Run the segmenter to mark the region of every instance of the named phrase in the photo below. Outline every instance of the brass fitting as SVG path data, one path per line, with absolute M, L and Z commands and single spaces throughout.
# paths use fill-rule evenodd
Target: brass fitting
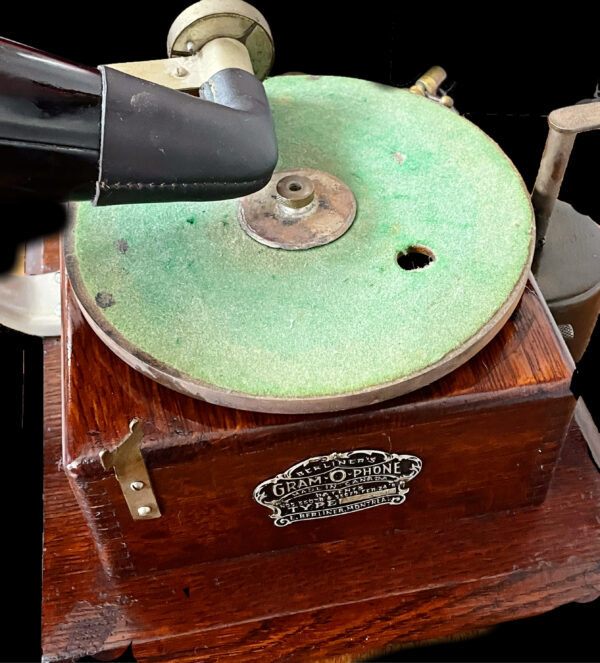
M 410 92 L 429 99 L 449 108 L 453 108 L 454 102 L 452 98 L 445 94 L 438 96 L 438 90 L 440 85 L 447 77 L 446 71 L 440 66 L 434 66 L 428 70 L 418 79 L 414 85 L 409 88 Z
M 446 71 L 441 66 L 433 66 L 422 75 L 410 89 L 410 91 L 421 96 L 435 96 L 440 85 L 446 79 L 447 75 Z

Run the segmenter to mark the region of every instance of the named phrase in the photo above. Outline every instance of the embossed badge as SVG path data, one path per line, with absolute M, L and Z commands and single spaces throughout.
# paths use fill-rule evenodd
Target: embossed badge
M 356 450 L 307 459 L 291 467 L 284 472 L 259 484 L 252 495 L 258 503 L 271 509 L 275 526 L 282 527 L 298 521 L 331 517 L 387 504 L 403 504 L 410 489 L 405 485 L 418 474 L 422 467 L 422 460 L 415 456 L 391 453 L 375 450 Z

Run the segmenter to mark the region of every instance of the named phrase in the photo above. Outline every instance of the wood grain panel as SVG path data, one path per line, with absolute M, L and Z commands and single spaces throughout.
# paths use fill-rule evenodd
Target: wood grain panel
M 438 499 L 434 515 L 422 521 L 405 511 L 399 522 L 381 513 L 360 537 L 337 534 L 325 542 L 293 534 L 281 550 L 260 523 L 267 513 L 257 505 L 243 514 L 248 538 L 254 538 L 264 552 L 240 555 L 243 540 L 213 552 L 216 559 L 167 571 L 137 576 L 134 564 L 127 579 L 113 581 L 103 572 L 91 532 L 70 488 L 61 457 L 61 357 L 59 340 L 45 340 L 45 511 L 43 609 L 44 661 L 69 661 L 82 655 L 121 650 L 131 642 L 138 661 L 303 661 L 345 655 L 354 660 L 397 643 L 436 637 L 538 613 L 572 600 L 590 600 L 600 595 L 600 477 L 590 460 L 578 427 L 573 423 L 560 455 L 560 439 L 573 402 L 568 388 L 572 368 L 533 288 L 528 287 L 521 304 L 498 338 L 464 366 L 433 385 L 395 401 L 341 415 L 290 416 L 249 413 L 209 405 L 171 392 L 129 369 L 104 347 L 69 305 L 64 357 L 66 372 L 67 461 L 96 456 L 100 448 L 118 442 L 132 416 L 146 417 L 144 452 L 160 494 L 182 493 L 168 471 L 191 474 L 179 484 L 192 487 L 187 512 L 169 520 L 176 537 L 147 536 L 143 542 L 146 560 L 176 557 L 173 549 L 184 531 L 197 533 L 198 542 L 215 536 L 201 519 L 191 521 L 198 471 L 193 465 L 211 459 L 215 473 L 207 473 L 204 495 L 210 494 L 210 476 L 226 476 L 229 459 L 239 457 L 265 474 L 270 468 L 252 459 L 275 449 L 281 462 L 328 440 L 331 445 L 355 437 L 352 448 L 381 432 L 381 421 L 403 425 L 404 434 L 391 443 L 418 445 L 433 416 L 443 421 L 434 451 L 447 465 L 447 479 L 465 469 L 472 480 L 465 483 L 460 509 L 451 516 L 443 507 L 444 488 L 422 475 L 416 479 L 407 498 L 428 513 L 426 499 Z M 115 477 L 103 477 L 94 461 L 75 476 L 84 492 L 93 483 L 112 546 L 128 565 L 132 523 L 121 516 L 123 504 Z M 469 508 L 511 499 L 516 493 L 537 505 L 553 479 L 543 504 L 469 517 Z M 462 441 L 463 450 L 471 450 L 472 458 L 461 466 L 453 445 L 465 421 L 474 411 L 480 435 Z M 531 420 L 544 422 L 532 461 Z M 522 481 L 515 481 L 515 463 L 522 467 Z M 226 511 L 232 504 L 217 505 L 216 493 L 211 506 Z
M 60 464 L 60 359 L 57 341 L 46 341 L 45 520 L 43 639 L 45 661 L 58 661 L 134 643 L 134 652 L 140 661 L 171 661 L 262 660 L 312 660 L 336 654 L 351 653 L 358 656 L 391 643 L 427 638 L 538 613 L 572 600 L 591 600 L 600 594 L 600 477 L 590 460 L 580 432 L 573 424 L 546 501 L 539 507 L 443 523 L 414 534 L 365 537 L 362 541 L 337 541 L 266 554 L 219 561 L 116 583 L 102 573 L 92 540 Z

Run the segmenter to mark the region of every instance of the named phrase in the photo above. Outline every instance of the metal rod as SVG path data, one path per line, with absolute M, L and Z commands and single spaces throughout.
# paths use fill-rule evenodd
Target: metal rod
M 532 269 L 536 273 L 540 254 L 546 238 L 549 223 L 561 186 L 576 136 L 579 133 L 600 128 L 600 103 L 594 102 L 566 107 L 555 110 L 548 116 L 549 132 L 532 195 L 532 203 L 536 219 L 536 245 Z
M 577 133 L 561 133 L 550 126 L 546 143 L 532 195 L 532 202 L 536 219 L 536 252 L 540 250 L 544 243 L 550 218 L 561 187 L 575 139 Z

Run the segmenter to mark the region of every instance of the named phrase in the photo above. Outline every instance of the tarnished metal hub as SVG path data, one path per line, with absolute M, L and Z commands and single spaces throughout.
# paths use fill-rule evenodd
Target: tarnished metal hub
M 279 196 L 280 201 L 285 207 L 295 209 L 306 209 L 314 199 L 314 186 L 311 180 L 305 176 L 300 176 L 293 174 L 280 179 L 277 183 L 276 189 Z
M 247 234 L 259 242 L 271 247 L 292 250 L 305 249 L 330 243 L 345 233 L 353 222 L 356 212 L 356 203 L 352 192 L 342 181 L 328 173 L 309 169 L 291 169 L 276 172 L 267 186 L 260 191 L 241 199 L 238 213 L 240 224 Z

